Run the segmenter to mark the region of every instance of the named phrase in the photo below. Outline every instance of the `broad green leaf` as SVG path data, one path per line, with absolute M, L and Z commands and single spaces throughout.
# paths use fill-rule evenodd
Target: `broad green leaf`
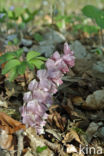
M 104 11 L 101 11 L 100 9 L 100 11 L 96 18 L 95 18 L 97 25 L 101 27 L 103 30 L 104 26 Z
M 60 21 L 56 23 L 57 27 L 60 29 L 61 29 L 63 25 L 62 21 Z
M 84 15 L 93 19 L 95 19 L 98 15 L 100 10 L 94 6 L 92 5 L 86 5 L 82 10 L 82 11 Z
M 46 61 L 47 59 L 48 58 L 42 57 L 38 57 L 39 60 Z
M 27 61 L 27 65 L 30 70 L 34 70 L 34 65 L 28 62 Z
M 14 53 L 17 58 L 18 58 L 22 55 L 23 51 L 23 49 L 20 49 L 15 52 Z
M 7 73 L 15 67 L 19 65 L 20 65 L 20 61 L 16 59 L 14 59 L 9 61 L 8 61 L 5 66 L 3 70 L 2 69 L 2 74 L 6 74 Z
M 35 33 L 34 38 L 35 40 L 39 42 L 39 41 L 43 41 L 43 36 L 38 33 Z
M 89 5 L 85 6 L 82 10 L 83 14 L 86 16 L 91 18 L 95 20 L 98 26 L 101 26 L 99 27 L 103 29 L 104 27 L 104 11 L 101 10 L 91 5 Z
M 38 146 L 36 149 L 36 152 L 39 153 L 40 153 L 47 149 L 47 146 L 43 146 L 43 147 Z
M 9 79 L 8 77 L 9 81 L 13 81 L 18 75 L 17 68 L 16 67 L 12 69 L 9 73 Z
M 29 61 L 32 59 L 37 57 L 40 56 L 40 53 L 35 51 L 32 51 L 28 52 L 28 53 L 26 57 L 26 60 Z
M 15 57 L 14 53 L 8 52 L 4 54 L 5 55 L 0 56 L 0 65 L 14 58 L 15 58 Z
M 17 57 L 18 58 L 22 55 L 23 51 L 24 50 L 20 49 L 14 52 L 8 52 L 1 56 L 0 57 L 0 65 L 4 63 Z
M 22 75 L 23 74 L 24 74 L 26 70 L 27 64 L 24 60 L 22 63 L 21 61 L 21 63 L 18 67 L 17 65 L 18 74 Z
M 84 25 L 82 29 L 84 30 L 82 31 L 89 33 L 89 34 L 96 33 L 98 32 L 99 28 L 96 26 L 88 25 Z
M 34 59 L 33 59 L 29 61 L 29 63 L 35 65 L 37 69 L 41 69 L 44 64 L 44 62 L 40 60 Z
M 97 33 L 98 32 L 100 28 L 98 26 L 92 25 L 88 25 L 78 24 L 73 27 L 74 31 L 76 31 L 80 30 L 84 32 L 87 32 L 88 34 Z

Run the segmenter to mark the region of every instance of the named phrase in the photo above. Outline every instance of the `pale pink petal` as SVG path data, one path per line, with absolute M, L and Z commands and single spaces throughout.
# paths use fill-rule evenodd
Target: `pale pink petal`
M 75 64 L 75 57 L 73 56 L 68 55 L 64 55 L 63 57 L 63 61 L 70 67 L 73 67 Z
M 56 61 L 56 60 L 60 59 L 60 55 L 58 51 L 56 51 L 52 56 L 51 58 Z
M 65 42 L 64 45 L 64 54 L 66 55 L 71 53 L 71 50 L 67 42 Z
M 38 70 L 37 72 L 37 76 L 39 79 L 40 80 L 44 79 L 42 78 L 46 79 L 47 77 L 47 70 L 43 69 L 44 70 Z
M 32 101 L 32 95 L 30 91 L 26 93 L 24 93 L 24 97 L 23 98 L 24 102 L 26 102 L 26 103 L 30 101 L 31 99 Z
M 32 80 L 29 84 L 28 89 L 31 91 L 38 88 L 38 81 L 37 83 L 36 79 Z

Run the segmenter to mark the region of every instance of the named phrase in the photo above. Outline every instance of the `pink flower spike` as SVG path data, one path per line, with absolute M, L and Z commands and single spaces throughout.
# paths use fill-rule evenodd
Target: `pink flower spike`
M 61 56 L 57 50 L 55 53 L 53 53 L 52 57 L 47 60 L 45 64 L 46 68 L 47 69 L 42 69 L 37 71 L 37 75 L 38 79 L 37 82 L 35 79 L 31 81 L 28 87 L 28 88 L 30 91 L 24 94 L 23 100 L 27 104 L 21 108 L 20 109 L 21 115 L 23 119 L 23 123 L 27 125 L 25 126 L 30 126 L 35 128 L 38 135 L 45 133 L 44 132 L 44 127 L 46 123 L 46 118 L 47 120 L 48 115 L 46 112 L 48 109 L 53 103 L 53 95 L 57 92 L 58 86 L 59 86 L 63 83 L 62 78 L 65 73 L 69 72 L 69 69 L 74 66 L 75 62 L 75 58 L 73 54 L 75 54 L 71 50 L 67 42 L 64 45 L 64 54 L 61 54 Z

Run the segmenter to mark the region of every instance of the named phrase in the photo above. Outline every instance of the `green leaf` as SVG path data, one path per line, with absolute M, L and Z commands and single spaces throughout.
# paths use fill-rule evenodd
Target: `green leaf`
M 9 81 L 13 81 L 18 75 L 17 68 L 16 67 L 12 69 L 10 73 L 9 71 L 9 79 L 8 77 Z
M 8 61 L 5 66 L 3 70 L 2 69 L 2 74 L 6 74 L 7 73 L 15 67 L 19 65 L 20 65 L 20 61 L 16 59 L 14 59 L 9 61 Z
M 18 38 L 15 38 L 13 41 L 13 42 L 16 46 L 19 42 Z
M 95 18 L 97 25 L 101 27 L 103 30 L 104 26 L 104 11 L 100 10 L 100 11 L 96 18 Z
M 92 5 L 86 5 L 82 10 L 82 11 L 84 15 L 93 19 L 95 19 L 98 15 L 100 10 L 94 6 Z
M 20 49 L 15 52 L 14 53 L 17 58 L 18 58 L 22 55 L 23 51 L 23 49 Z
M 35 33 L 34 38 L 35 40 L 39 42 L 39 41 L 43 41 L 43 36 L 38 33 Z
M 32 59 L 37 57 L 40 56 L 40 53 L 35 51 L 32 51 L 28 52 L 28 53 L 26 57 L 26 60 L 29 61 Z
M 101 26 L 99 27 L 103 29 L 104 27 L 104 11 L 101 10 L 91 5 L 89 5 L 85 6 L 82 10 L 83 14 L 86 16 L 91 18 L 95 20 L 98 26 Z
M 34 65 L 29 63 L 28 61 L 27 64 L 27 65 L 30 70 L 34 70 Z
M 40 153 L 47 149 L 47 146 L 43 146 L 43 147 L 38 146 L 36 149 L 36 152 L 39 153 Z
M 44 64 L 44 62 L 40 60 L 34 59 L 33 59 L 29 61 L 29 63 L 35 65 L 37 69 L 41 69 Z
M 17 65 L 18 74 L 22 75 L 23 74 L 24 74 L 26 70 L 27 64 L 24 60 L 22 63 L 21 61 L 21 63 L 18 67 Z
M 103 54 L 102 49 L 98 47 L 98 48 L 92 50 L 90 51 L 96 53 L 100 55 Z
M 12 52 L 13 53 L 8 52 L 4 54 L 5 55 L 0 56 L 0 65 L 14 58 L 15 58 L 15 54 Z
M 46 61 L 47 59 L 48 58 L 42 57 L 38 57 L 39 60 Z
M 84 25 L 82 29 L 84 30 L 82 31 L 89 33 L 89 34 L 96 33 L 98 32 L 99 28 L 97 26 L 85 25 Z

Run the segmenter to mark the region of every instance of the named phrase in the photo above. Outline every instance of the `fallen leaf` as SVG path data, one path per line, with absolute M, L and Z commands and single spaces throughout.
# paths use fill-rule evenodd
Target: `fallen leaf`
M 80 106 L 84 104 L 85 102 L 82 98 L 82 97 L 77 96 L 72 99 L 72 103 L 76 106 Z
M 21 129 L 25 130 L 25 125 L 24 125 L 20 122 L 16 120 L 15 120 L 4 113 L 2 112 L 0 112 L 0 127 L 1 129 L 6 131 L 8 134 L 12 134 L 16 132 L 17 130 Z
M 58 112 L 54 112 L 48 116 L 48 121 L 52 126 L 55 125 L 55 127 L 56 127 L 62 131 L 63 132 L 67 122 L 65 117 L 62 117 Z
M 14 136 L 14 133 L 19 130 L 21 129 L 25 130 L 25 125 L 24 125 L 20 122 L 15 120 L 4 113 L 2 112 L 0 112 L 0 132 L 1 130 L 0 136 L 0 140 L 2 140 L 2 142 L 0 142 L 0 144 L 1 148 L 11 151 L 13 151 L 14 150 L 17 143 L 16 140 L 16 136 Z
M 68 141 L 69 143 L 72 142 L 74 140 L 79 143 L 81 144 L 80 138 L 79 137 L 77 133 L 75 133 L 77 132 L 71 129 L 70 132 L 68 132 L 65 136 L 63 141 L 62 141 L 65 145 Z
M 5 101 L 1 101 L 0 99 L 0 107 L 4 107 L 7 108 L 8 106 L 7 102 Z

